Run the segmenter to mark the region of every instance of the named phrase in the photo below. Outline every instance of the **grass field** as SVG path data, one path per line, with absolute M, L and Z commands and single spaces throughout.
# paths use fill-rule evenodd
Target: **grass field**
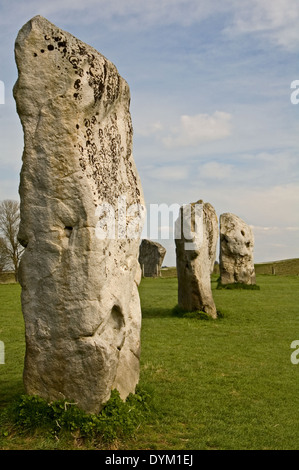
M 119 449 L 157 449 L 161 450 L 230 449 L 299 449 L 298 406 L 299 365 L 292 364 L 290 358 L 293 351 L 290 347 L 292 341 L 299 340 L 299 276 L 257 275 L 257 282 L 260 287 L 259 291 L 235 290 L 217 290 L 217 276 L 212 278 L 213 293 L 217 308 L 225 316 L 215 321 L 182 318 L 172 314 L 172 310 L 177 302 L 177 279 L 170 276 L 154 279 L 142 279 L 140 290 L 143 316 L 142 329 L 142 348 L 140 385 L 148 391 L 152 398 L 151 413 L 138 430 L 135 437 L 116 443 Z M 5 343 L 5 364 L 0 365 L 0 410 L 5 408 L 17 395 L 23 393 L 22 376 L 24 349 L 24 329 L 19 299 L 20 289 L 18 284 L 0 285 L 0 340 Z M 0 449 L 55 449 L 74 448 L 75 444 L 39 435 L 31 438 L 13 433 L 3 435 L 0 430 Z
M 273 262 L 256 264 L 255 266 L 255 270 L 257 274 L 264 274 L 287 275 L 299 275 L 299 259 L 297 258 L 295 259 L 291 259 Z
M 299 258 L 292 259 L 282 260 L 264 263 L 259 263 L 255 264 L 255 270 L 256 274 L 284 275 L 299 275 Z M 176 277 L 176 267 L 164 267 L 161 272 L 161 277 L 165 278 L 172 277 Z M 219 275 L 219 265 L 215 265 L 214 272 L 215 274 Z M 1 283 L 1 276 L 0 281 Z

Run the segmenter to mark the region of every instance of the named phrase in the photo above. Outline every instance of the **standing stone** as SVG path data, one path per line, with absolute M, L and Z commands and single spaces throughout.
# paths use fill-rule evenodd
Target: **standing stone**
M 235 215 L 230 213 L 225 213 L 220 216 L 220 277 L 222 285 L 238 283 L 251 285 L 256 283 L 253 255 L 254 243 L 254 237 L 251 229 L 242 219 Z
M 22 27 L 16 40 L 15 49 L 18 77 L 14 90 L 14 95 L 24 132 L 24 149 L 20 183 L 21 213 L 19 239 L 26 248 L 20 267 L 20 280 L 22 288 L 22 306 L 26 331 L 26 353 L 24 371 L 24 383 L 27 394 L 36 394 L 50 401 L 65 398 L 73 400 L 87 412 L 98 412 L 109 398 L 112 389 L 118 389 L 123 400 L 134 390 L 139 378 L 141 309 L 137 287 L 140 271 L 138 260 L 143 196 L 140 182 L 132 155 L 132 126 L 129 108 L 130 100 L 129 87 L 114 65 L 94 49 L 37 15 Z M 125 233 L 130 229 L 131 236 L 126 238 Z
M 199 310 L 204 312 L 213 318 L 217 317 L 216 307 L 213 299 L 211 287 L 211 274 L 214 268 L 214 264 L 216 257 L 216 250 L 219 231 L 217 216 L 215 211 L 211 204 L 205 203 L 201 201 L 180 207 L 180 213 L 175 225 L 176 262 L 177 266 L 178 288 L 178 306 L 185 311 L 194 311 Z
M 156 277 L 160 276 L 161 272 L 161 267 L 166 253 L 166 249 L 160 244 L 156 242 L 150 241 L 152 240 L 143 239 L 140 246 L 139 255 L 139 261 L 144 277 Z

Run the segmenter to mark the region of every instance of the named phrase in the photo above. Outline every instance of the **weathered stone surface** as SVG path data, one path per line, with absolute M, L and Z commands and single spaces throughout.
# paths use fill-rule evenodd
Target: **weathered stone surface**
M 166 249 L 160 244 L 156 242 L 150 241 L 152 240 L 143 239 L 140 246 L 139 255 L 139 261 L 144 277 L 155 277 L 160 276 L 162 263 L 164 259 L 166 253 Z
M 255 284 L 256 281 L 253 256 L 254 242 L 254 237 L 251 229 L 242 219 L 235 215 L 230 213 L 225 213 L 220 216 L 220 272 L 221 284 L 225 285 L 226 284 L 238 283 L 247 284 Z
M 175 230 L 176 258 L 178 282 L 178 304 L 180 308 L 186 311 L 193 311 L 198 310 L 203 311 L 215 319 L 217 315 L 216 307 L 213 299 L 211 287 L 211 274 L 214 268 L 214 264 L 216 257 L 216 250 L 219 231 L 217 216 L 215 211 L 211 204 L 205 203 L 200 201 L 181 207 L 179 216 L 176 222 Z
M 105 202 L 119 216 L 119 198 L 122 198 L 122 218 L 124 208 L 143 205 L 142 189 L 132 154 L 132 128 L 129 108 L 130 92 L 127 83 L 119 74 L 115 66 L 97 51 L 49 22 L 44 17 L 36 16 L 21 28 L 16 40 L 15 53 L 19 76 L 13 91 L 24 132 L 24 150 L 20 184 L 21 216 L 19 239 L 26 248 L 20 267 L 20 280 L 22 288 L 22 305 L 26 330 L 26 354 L 24 372 L 24 382 L 27 393 L 39 395 L 49 400 L 65 398 L 73 400 L 87 412 L 97 412 L 108 399 L 113 388 L 118 389 L 123 399 L 135 389 L 139 376 L 141 310 L 137 284 L 140 277 L 140 267 L 138 261 L 140 238 L 139 233 L 129 239 L 124 236 L 124 230 L 132 220 L 133 211 L 120 227 L 121 238 L 117 238 L 118 223 L 115 228 L 116 236 L 100 237 L 96 229 L 104 212 L 100 210 Z M 101 234 L 106 227 L 102 224 Z

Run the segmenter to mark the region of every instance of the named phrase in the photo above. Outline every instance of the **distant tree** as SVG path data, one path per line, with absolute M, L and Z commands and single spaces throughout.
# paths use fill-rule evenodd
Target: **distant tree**
M 0 231 L 1 239 L 0 248 L 3 253 L 3 257 L 5 258 L 5 252 L 7 259 L 5 266 L 6 268 L 9 263 L 13 267 L 15 274 L 15 279 L 18 280 L 18 272 L 20 259 L 22 254 L 24 250 L 17 238 L 19 228 L 20 218 L 20 206 L 18 202 L 13 200 L 5 200 L 0 203 Z
M 5 241 L 1 236 L 0 238 L 0 273 L 1 273 L 9 268 L 10 262 L 8 251 L 7 252 L 7 247 Z

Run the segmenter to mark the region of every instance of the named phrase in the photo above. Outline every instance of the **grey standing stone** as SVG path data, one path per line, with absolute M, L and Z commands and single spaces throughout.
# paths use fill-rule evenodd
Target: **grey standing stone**
M 214 263 L 216 259 L 216 250 L 219 231 L 217 215 L 212 205 L 208 203 L 204 203 L 200 201 L 181 207 L 179 216 L 176 222 L 175 229 L 176 259 L 178 283 L 178 304 L 181 309 L 187 311 L 194 311 L 199 310 L 204 312 L 214 318 L 218 316 L 213 298 L 211 286 L 211 274 L 214 268 Z
M 256 281 L 253 254 L 254 246 L 254 237 L 251 228 L 239 217 L 231 213 L 225 213 L 220 216 L 220 277 L 222 285 L 237 283 L 252 285 L 256 283 Z
M 142 271 L 144 277 L 156 277 L 160 276 L 161 272 L 161 267 L 166 253 L 166 249 L 162 245 L 157 242 L 154 242 L 150 240 L 143 239 L 140 246 L 139 255 L 139 261 Z
M 16 39 L 15 50 L 18 78 L 14 88 L 14 95 L 24 132 L 24 149 L 20 183 L 21 215 L 19 238 L 26 249 L 21 262 L 20 279 L 22 290 L 22 306 L 26 331 L 26 353 L 24 371 L 24 385 L 27 393 L 39 395 L 50 401 L 65 398 L 73 400 L 86 412 L 98 412 L 109 398 L 112 389 L 118 389 L 123 400 L 133 391 L 139 379 L 141 310 L 137 285 L 140 278 L 140 269 L 138 261 L 140 238 L 137 228 L 135 237 L 125 238 L 124 231 L 131 222 L 133 212 L 115 228 L 116 237 L 103 235 L 105 210 L 115 213 L 111 223 L 120 216 L 119 198 L 125 198 L 126 208 L 135 206 L 137 219 L 144 204 L 142 189 L 132 154 L 132 131 L 129 87 L 112 63 L 94 49 L 40 16 L 36 16 L 23 26 Z

